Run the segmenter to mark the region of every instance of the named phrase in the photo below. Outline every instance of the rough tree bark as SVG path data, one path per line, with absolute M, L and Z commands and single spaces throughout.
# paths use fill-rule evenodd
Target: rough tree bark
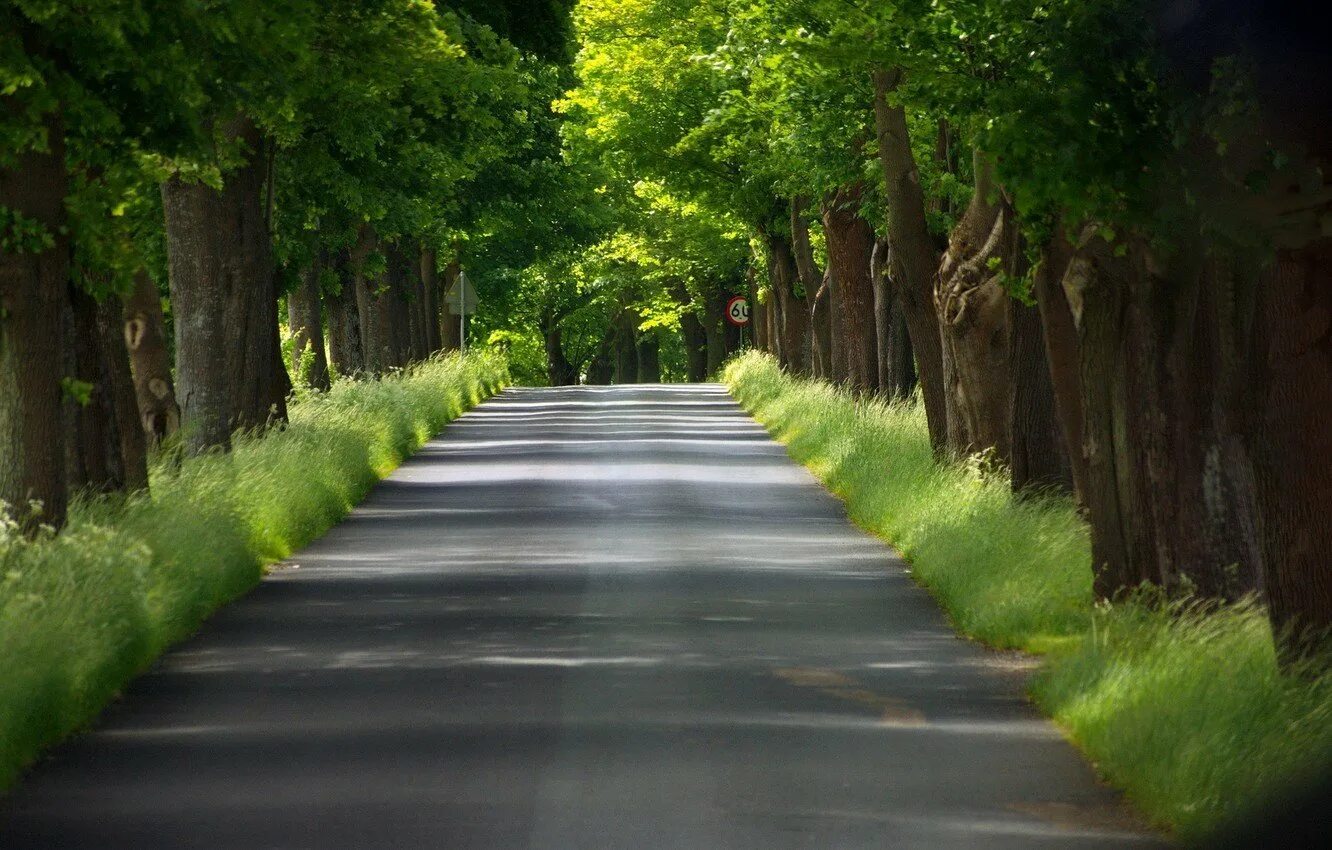
M 808 342 L 807 359 L 810 373 L 817 377 L 828 377 L 831 369 L 830 362 L 831 335 L 829 289 L 825 288 L 824 274 L 817 266 L 811 244 L 805 212 L 807 201 L 802 198 L 794 198 L 791 202 L 790 214 L 793 256 L 800 282 L 804 291 L 805 313 L 808 318 Z M 824 300 L 819 300 L 822 291 Z
M 322 318 L 322 304 L 320 279 L 323 267 L 321 260 L 317 258 L 310 266 L 301 272 L 299 283 L 288 295 L 288 318 L 290 330 L 294 338 L 293 359 L 296 368 L 300 368 L 308 349 L 311 362 L 305 375 L 301 376 L 309 387 L 319 391 L 329 391 L 331 384 L 325 351 Z
M 913 355 L 903 313 L 898 304 L 891 275 L 890 247 L 886 239 L 877 239 L 875 245 L 871 265 L 871 278 L 874 289 L 875 326 L 877 347 L 877 365 L 879 392 L 886 398 L 896 400 L 909 399 L 914 391 L 917 379 Z
M 438 268 L 436 251 L 422 246 L 420 250 L 419 265 L 423 294 L 423 308 L 425 315 L 424 325 L 428 354 L 432 355 L 442 349 L 440 305 L 442 301 L 440 284 L 441 280 Z
M 98 304 L 97 325 L 102 357 L 112 394 L 125 489 L 134 490 L 146 489 L 149 484 L 147 463 L 148 451 L 137 402 L 135 385 L 124 332 L 123 303 L 119 296 L 110 295 Z
M 134 289 L 125 300 L 123 314 L 125 343 L 130 361 L 139 421 L 148 449 L 156 450 L 180 428 L 180 411 L 177 404 L 160 295 L 156 285 L 146 272 L 141 270 L 135 274 Z
M 1038 308 L 1014 298 L 1007 298 L 1007 323 L 1009 335 L 1009 362 L 1007 370 L 1011 380 L 1009 411 L 1011 485 L 1014 493 L 1071 492 L 1073 485 L 1069 455 L 1056 411 L 1055 397 Z
M 838 188 L 824 203 L 823 212 L 824 230 L 828 248 L 828 265 L 835 295 L 834 338 L 841 344 L 833 346 L 840 350 L 842 364 L 833 363 L 834 376 L 854 392 L 875 392 L 878 388 L 877 345 L 874 318 L 874 293 L 870 269 L 875 240 L 872 226 L 859 214 L 865 187 L 861 183 Z
M 68 491 L 99 495 L 141 489 L 148 485 L 145 448 L 122 329 L 120 299 L 111 295 L 101 302 L 72 282 L 65 317 L 66 375 L 86 387 L 86 396 L 69 396 L 64 400 L 65 434 L 65 472 Z
M 395 346 L 394 321 L 390 269 L 381 274 L 371 274 L 366 268 L 366 259 L 381 245 L 373 229 L 365 226 L 353 252 L 352 265 L 354 271 L 366 369 L 368 374 L 378 377 L 399 365 Z
M 1312 657 L 1332 658 L 1332 577 L 1327 558 L 1332 547 L 1332 431 L 1326 419 L 1332 408 L 1332 238 L 1321 238 L 1308 245 L 1281 250 L 1276 263 L 1263 277 L 1259 290 L 1259 336 L 1262 371 L 1253 444 L 1258 500 L 1262 515 L 1261 538 L 1266 570 L 1265 590 L 1274 633 L 1278 636 L 1283 660 L 1290 662 Z
M 809 308 L 795 292 L 800 279 L 791 239 L 785 234 L 769 229 L 762 233 L 767 249 L 769 280 L 775 296 L 778 320 L 776 324 L 779 357 L 782 366 L 793 373 L 804 374 L 809 372 Z
M 948 250 L 940 265 L 934 296 L 941 336 L 949 453 L 958 456 L 993 448 L 1004 461 L 1010 459 L 1007 294 L 1002 279 L 1003 265 L 1018 231 L 1012 210 L 994 196 L 993 167 L 990 159 L 977 151 L 974 157 L 976 181 L 972 200 L 950 237 Z
M 1033 289 L 1040 315 L 1041 329 L 1057 416 L 1069 463 L 1073 491 L 1079 505 L 1085 506 L 1088 483 L 1088 476 L 1083 433 L 1083 394 L 1077 329 L 1062 283 L 1073 253 L 1073 247 L 1066 237 L 1061 222 L 1056 222 L 1051 236 L 1041 248 L 1040 257 L 1033 273 Z
M 887 99 L 900 81 L 901 71 L 876 70 L 873 74 L 875 123 L 880 159 L 884 174 L 887 212 L 887 234 L 893 257 L 893 271 L 917 364 L 931 442 L 936 454 L 947 450 L 947 419 L 939 326 L 933 300 L 934 282 L 939 263 L 926 223 L 923 194 L 911 147 L 905 113 L 902 107 L 890 104 Z
M 422 362 L 430 355 L 425 304 L 426 298 L 423 280 L 420 269 L 420 246 L 412 242 L 405 242 L 395 246 L 396 260 L 400 267 L 401 294 L 406 308 L 405 333 L 403 337 L 406 362 Z
M 761 309 L 761 316 L 764 344 L 762 348 L 778 360 L 779 364 L 784 362 L 783 349 L 780 328 L 782 323 L 781 312 L 781 305 L 776 292 L 770 289 L 765 295 L 766 299 L 760 304 L 756 287 L 751 286 L 748 295 L 751 308 Z M 757 343 L 758 330 L 752 317 L 750 327 Z
M 227 135 L 242 142 L 247 152 L 246 165 L 227 175 L 222 191 L 174 176 L 162 185 L 170 270 L 171 297 L 176 338 L 176 377 L 185 447 L 190 455 L 228 446 L 233 428 L 257 428 L 285 417 L 285 392 L 278 334 L 271 244 L 261 199 L 265 177 L 264 141 L 253 121 L 240 117 L 229 124 Z
M 751 297 L 751 325 L 753 329 L 753 336 L 754 346 L 757 350 L 776 355 L 776 349 L 772 342 L 772 324 L 768 300 L 761 301 L 756 297 Z
M 61 426 L 62 314 L 69 271 L 69 243 L 64 233 L 66 182 L 63 129 L 54 117 L 46 123 L 48 151 L 20 154 L 14 168 L 0 171 L 0 205 L 42 225 L 54 243 L 39 251 L 0 252 L 0 500 L 9 505 L 24 532 L 33 533 L 41 523 L 62 527 L 68 506 L 64 466 L 64 436 Z M 42 503 L 40 515 L 29 512 L 28 505 L 34 501 Z M 13 108 L 6 98 L 0 98 L 0 108 Z
M 333 267 L 337 276 L 339 289 L 336 295 L 327 300 L 329 351 L 333 368 L 340 376 L 354 379 L 360 376 L 366 369 L 360 322 L 360 311 L 357 301 L 357 278 L 351 264 L 351 249 L 342 249 L 334 256 Z
M 1154 255 L 1140 239 L 1111 246 L 1089 228 L 1081 239 L 1062 283 L 1077 330 L 1083 393 L 1084 439 L 1088 473 L 1087 504 L 1092 533 L 1096 593 L 1109 599 L 1144 582 L 1208 597 L 1231 599 L 1260 588 L 1261 562 L 1253 465 L 1245 439 L 1249 406 L 1241 402 L 1259 383 L 1246 317 L 1255 315 L 1258 286 L 1233 266 L 1206 257 L 1198 245 L 1179 245 L 1167 261 Z
M 386 246 L 387 269 L 385 286 L 380 295 L 380 317 L 383 324 L 382 335 L 387 341 L 388 368 L 403 368 L 415 360 L 415 345 L 412 304 L 413 286 L 410 270 L 410 263 L 400 245 L 395 243 Z

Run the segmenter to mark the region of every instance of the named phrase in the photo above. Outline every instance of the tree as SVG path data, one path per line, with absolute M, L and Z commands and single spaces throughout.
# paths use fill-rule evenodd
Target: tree
M 5 85 L 0 99 L 0 311 L 0 500 L 9 503 L 29 532 L 41 522 L 57 527 L 63 523 L 68 494 L 70 473 L 85 474 L 72 459 L 86 457 L 94 433 L 107 441 L 97 451 L 141 453 L 129 444 L 116 448 L 121 434 L 132 442 L 133 431 L 113 427 L 127 372 L 114 349 L 115 323 L 98 320 L 99 304 L 128 288 L 125 276 L 112 267 L 124 233 L 108 213 L 120 203 L 114 190 L 141 167 L 136 158 L 145 150 L 175 151 L 195 138 L 191 105 L 199 95 L 198 76 L 176 66 L 183 53 L 178 41 L 189 32 L 189 10 L 169 6 L 148 15 L 147 3 L 107 0 L 88 5 L 12 3 L 0 10 L 0 40 Z M 100 334 L 112 348 L 87 347 L 79 358 L 63 328 L 75 322 L 73 297 L 77 300 L 84 332 Z M 141 465 L 142 459 L 117 458 L 119 464 Z M 41 513 L 29 512 L 29 503 L 41 503 Z M 143 478 L 134 472 L 124 482 Z

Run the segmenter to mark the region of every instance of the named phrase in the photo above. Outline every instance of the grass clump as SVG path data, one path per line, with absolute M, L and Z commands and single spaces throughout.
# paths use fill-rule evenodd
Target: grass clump
M 1044 665 L 1032 684 L 1032 696 L 1091 758 L 1102 775 L 1120 787 L 1155 822 L 1187 840 L 1200 840 L 1269 801 L 1332 760 L 1332 675 L 1279 671 L 1265 615 L 1253 604 L 1226 607 L 1164 602 L 1143 596 L 1113 606 L 1093 604 L 1089 532 L 1068 499 L 1014 500 L 1007 479 L 969 463 L 939 464 L 933 458 L 920 405 L 859 400 L 825 383 L 786 376 L 770 357 L 752 352 L 729 363 L 723 377 L 737 399 L 845 502 L 852 520 L 896 546 L 962 632 L 992 645 L 1047 654 Z
M 153 469 L 150 492 L 122 499 L 76 502 L 63 532 L 29 541 L 17 537 L 12 525 L 0 524 L 0 788 L 6 787 L 44 748 L 87 724 L 114 694 L 168 646 L 192 633 L 212 610 L 255 586 L 265 564 L 288 556 L 338 522 L 372 486 L 446 423 L 507 383 L 507 368 L 501 359 L 485 353 L 439 357 L 379 381 L 340 382 L 327 394 L 304 394 L 291 405 L 289 426 L 260 435 L 237 435 L 232 453 L 208 455 Z

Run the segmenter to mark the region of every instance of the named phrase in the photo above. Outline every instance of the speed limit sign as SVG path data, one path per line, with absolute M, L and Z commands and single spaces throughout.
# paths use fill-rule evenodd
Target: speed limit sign
M 742 327 L 748 324 L 750 320 L 750 310 L 747 298 L 741 295 L 737 295 L 728 300 L 726 307 L 726 320 L 731 324 L 738 327 Z

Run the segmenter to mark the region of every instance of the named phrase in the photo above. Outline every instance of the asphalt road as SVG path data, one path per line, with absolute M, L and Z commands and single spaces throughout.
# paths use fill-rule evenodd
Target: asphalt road
M 379 487 L 357 511 L 139 679 L 91 733 L 56 750 L 0 807 L 0 848 L 610 848 L 1113 847 L 1154 843 L 1080 757 L 1024 700 L 1022 662 L 959 640 L 888 548 L 853 528 L 835 501 L 715 385 L 510 390 L 457 421 Z

